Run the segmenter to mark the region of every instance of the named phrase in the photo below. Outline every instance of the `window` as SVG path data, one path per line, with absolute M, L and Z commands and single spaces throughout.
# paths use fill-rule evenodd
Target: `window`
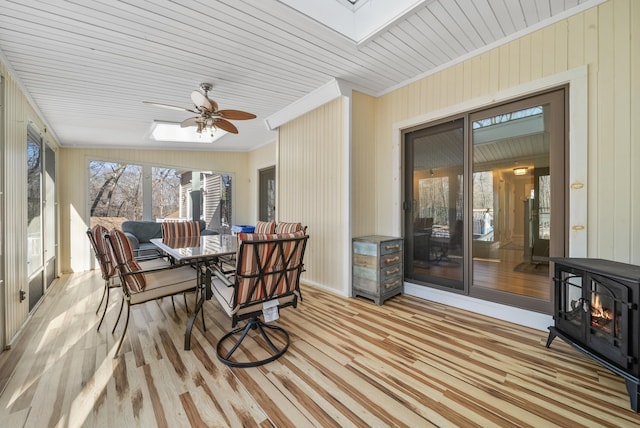
M 205 220 L 208 229 L 218 231 L 231 226 L 232 204 L 232 178 L 228 175 L 145 165 L 133 165 L 94 160 L 89 162 L 89 193 L 91 225 L 99 222 L 108 228 L 119 227 L 126 220 L 140 220 L 161 221 L 166 218 L 181 219 L 192 219 L 195 213 L 198 218 Z
M 138 165 L 129 165 L 111 162 L 91 161 L 90 168 L 89 190 L 91 206 L 90 211 L 90 217 L 97 217 L 120 218 L 120 223 L 125 220 L 142 220 L 143 209 L 142 192 L 142 167 Z
M 180 174 L 174 169 L 168 168 L 152 167 L 152 219 L 161 219 L 167 217 L 173 217 L 178 215 L 180 204 Z

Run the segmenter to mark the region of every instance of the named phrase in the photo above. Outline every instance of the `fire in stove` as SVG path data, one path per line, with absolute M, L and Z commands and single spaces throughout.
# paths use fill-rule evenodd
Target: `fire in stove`
M 596 327 L 601 329 L 608 334 L 611 334 L 611 324 L 613 320 L 614 315 L 612 310 L 603 306 L 602 300 L 599 293 L 592 292 L 591 303 L 590 307 L 591 313 L 591 323 L 592 327 Z

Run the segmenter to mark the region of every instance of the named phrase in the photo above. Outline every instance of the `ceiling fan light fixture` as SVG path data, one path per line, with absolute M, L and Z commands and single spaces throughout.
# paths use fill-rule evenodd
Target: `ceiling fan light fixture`
M 196 90 L 191 93 L 191 98 L 194 105 L 193 109 L 183 108 L 152 102 L 143 101 L 144 103 L 174 110 L 181 110 L 198 114 L 197 116 L 188 118 L 182 121 L 179 125 L 180 128 L 196 128 L 193 132 L 199 135 L 209 134 L 209 138 L 213 141 L 226 133 L 238 134 L 238 130 L 236 126 L 228 120 L 247 120 L 256 118 L 255 114 L 233 109 L 218 110 L 218 104 L 208 97 L 208 92 L 212 89 L 213 85 L 206 83 L 201 83 L 200 87 L 204 94 Z M 190 139 L 185 140 L 186 136 L 185 132 L 176 130 L 157 133 L 155 127 L 152 131 L 152 138 L 163 141 L 194 141 Z M 179 133 L 179 137 L 174 136 Z
M 204 122 L 198 122 L 196 127 L 181 127 L 181 123 L 160 121 L 154 121 L 151 128 L 150 138 L 156 141 L 185 142 L 198 143 L 211 143 L 223 137 L 227 132 L 214 126 L 208 127 Z
M 528 171 L 528 168 L 526 167 L 517 167 L 513 169 L 513 171 L 514 175 L 519 176 L 526 175 Z

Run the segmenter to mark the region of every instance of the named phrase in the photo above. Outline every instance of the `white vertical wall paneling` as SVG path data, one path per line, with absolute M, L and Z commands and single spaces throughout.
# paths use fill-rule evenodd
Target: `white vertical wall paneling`
M 629 227 L 615 227 L 614 234 L 614 248 L 613 259 L 630 263 L 632 246 L 630 232 L 635 226 L 636 222 L 628 222 L 632 215 L 632 198 L 626 196 L 632 194 L 631 170 L 638 165 L 632 164 L 631 149 L 632 145 L 631 134 L 631 118 L 629 114 L 631 105 L 631 92 L 629 88 L 632 77 L 630 70 L 631 53 L 630 48 L 630 10 L 629 0 L 619 0 L 612 4 L 613 12 L 613 59 L 614 63 L 612 89 L 614 95 L 613 110 L 612 134 L 615 144 L 613 172 L 614 186 L 617 190 L 612 221 L 615 225 L 623 225 L 627 223 Z M 640 77 L 636 74 L 633 79 L 637 80 Z M 637 27 L 638 23 L 632 24 Z
M 617 189 L 614 189 L 615 184 L 614 158 L 616 150 L 614 137 L 613 122 L 615 118 L 614 109 L 614 94 L 611 86 L 614 76 L 614 56 L 613 35 L 614 31 L 613 10 L 612 4 L 608 3 L 599 7 L 598 20 L 598 53 L 599 57 L 598 78 L 598 105 L 594 106 L 597 110 L 597 115 L 600 125 L 596 136 L 597 158 L 600 166 L 597 187 L 597 198 L 600 202 L 602 218 L 596 231 L 599 241 L 598 251 L 603 258 L 613 258 L 615 253 L 615 225 L 611 211 L 612 207 L 624 209 L 615 205 Z
M 636 101 L 630 101 L 629 117 L 632 119 L 630 125 L 630 141 L 635 142 L 631 147 L 631 154 L 630 159 L 632 167 L 630 172 L 631 190 L 630 188 L 631 195 L 636 195 L 640 194 L 640 168 L 636 167 L 640 164 L 640 127 L 640 121 L 636 119 L 640 117 L 640 104 Z M 631 55 L 630 72 L 631 77 L 630 100 L 640 100 L 640 80 L 636 77 L 640 75 L 640 54 Z M 633 263 L 640 264 L 640 249 L 634 243 L 640 242 L 640 226 L 637 221 L 631 224 L 630 236 L 632 245 L 630 258 Z M 636 23 L 640 22 L 640 3 L 636 1 L 632 1 L 630 7 L 631 12 L 629 16 L 630 23 Z M 636 28 L 634 36 L 630 40 L 629 53 L 640 52 L 640 37 L 637 33 L 637 25 L 634 24 Z M 631 213 L 640 213 L 640 198 L 631 198 Z
M 375 98 L 355 91 L 352 97 L 352 140 L 351 173 L 352 186 L 351 195 L 352 213 L 351 218 L 352 226 L 352 237 L 376 234 L 375 210 L 370 208 L 376 206 L 376 188 L 373 184 L 376 175 L 374 169 L 376 152 L 375 147 Z
M 589 141 L 588 148 L 588 168 L 589 186 L 587 197 L 591 204 L 589 208 L 588 245 L 592 250 L 588 255 L 592 257 L 604 257 L 600 251 L 600 236 L 598 230 L 598 225 L 602 218 L 598 204 L 593 203 L 598 200 L 598 184 L 600 180 L 600 172 L 601 168 L 598 156 L 599 145 L 597 144 L 600 125 L 599 124 L 599 68 L 600 58 L 598 46 L 598 18 L 599 12 L 597 8 L 584 12 L 584 24 L 582 30 L 583 35 L 581 49 L 584 54 L 584 62 L 588 68 L 588 124 L 587 129 Z
M 342 283 L 344 288 L 340 291 L 351 293 L 351 278 L 352 254 L 351 250 L 352 226 L 352 183 L 353 177 L 351 163 L 352 165 L 352 121 L 353 91 L 350 91 L 349 96 L 342 97 L 343 102 L 342 109 L 342 129 L 343 133 L 342 140 L 342 182 L 342 218 L 345 229 L 342 238 L 342 245 L 345 263 L 342 271 L 343 277 Z
M 19 82 L 15 80 L 6 66 L 0 60 L 0 74 L 3 78 L 4 86 L 3 112 L 4 138 L 3 154 L 1 158 L 3 162 L 4 200 L 4 240 L 5 308 L 5 339 L 9 345 L 28 316 L 28 294 L 26 299 L 20 302 L 20 289 L 28 293 L 28 280 L 26 273 L 27 247 L 26 233 L 27 205 L 26 197 L 27 177 L 26 142 L 27 124 L 31 121 L 40 129 L 44 129 L 44 125 L 22 92 Z
M 348 257 L 345 253 L 345 235 L 348 239 L 348 217 L 344 218 L 345 185 L 344 156 L 345 103 L 340 97 L 284 125 L 279 128 L 278 203 L 279 210 L 278 219 L 282 221 L 300 221 L 307 225 L 310 237 L 305 258 L 306 271 L 303 281 L 343 294 L 347 292 L 346 273 Z
M 26 242 L 24 238 L 26 230 L 26 201 L 24 197 L 26 193 L 26 126 L 27 122 L 24 111 L 26 102 L 16 82 L 9 78 L 6 86 L 8 99 L 5 124 L 7 137 L 5 143 L 5 233 L 5 242 L 10 243 L 5 246 L 6 304 L 7 313 L 6 336 L 9 343 L 28 314 L 28 299 L 19 302 L 20 289 L 28 290 L 26 274 Z

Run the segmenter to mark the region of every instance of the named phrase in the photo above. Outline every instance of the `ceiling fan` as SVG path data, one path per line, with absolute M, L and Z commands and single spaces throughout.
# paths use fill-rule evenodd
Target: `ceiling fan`
M 200 88 L 204 93 L 194 90 L 191 94 L 191 99 L 194 105 L 193 109 L 179 107 L 151 102 L 144 101 L 144 103 L 160 107 L 189 112 L 197 114 L 197 116 L 189 118 L 181 122 L 180 126 L 184 128 L 196 125 L 198 134 L 208 130 L 212 133 L 218 128 L 230 133 L 238 134 L 238 128 L 228 120 L 245 120 L 257 118 L 254 114 L 238 110 L 218 110 L 218 103 L 208 98 L 208 92 L 212 89 L 213 85 L 209 83 L 201 83 Z

